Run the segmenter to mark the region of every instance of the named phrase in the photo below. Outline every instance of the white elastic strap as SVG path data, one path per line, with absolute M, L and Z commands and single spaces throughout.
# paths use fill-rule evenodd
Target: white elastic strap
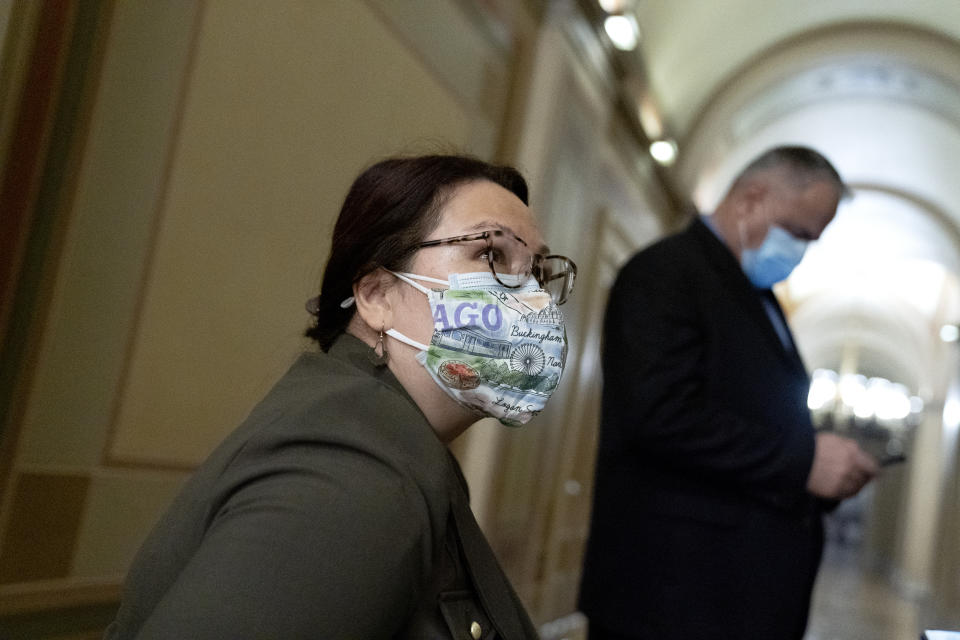
M 430 348 L 428 346 L 413 340 L 393 329 L 390 329 L 383 332 L 399 341 L 409 345 L 422 351 L 426 351 Z
M 409 273 L 403 273 L 397 275 L 403 275 L 414 280 L 418 280 L 440 284 L 445 285 L 449 285 L 449 281 L 441 279 Z
M 403 273 L 395 272 L 385 269 L 388 272 L 416 288 L 425 294 L 429 294 L 429 290 L 413 280 L 420 280 L 449 286 L 449 281 L 408 273 Z M 344 309 L 351 307 L 355 304 L 355 298 L 351 296 L 340 302 L 340 307 Z
M 448 281 L 410 273 L 404 273 L 389 271 L 388 272 L 419 290 L 426 295 L 430 295 L 430 290 L 414 280 L 418 280 L 450 286 Z

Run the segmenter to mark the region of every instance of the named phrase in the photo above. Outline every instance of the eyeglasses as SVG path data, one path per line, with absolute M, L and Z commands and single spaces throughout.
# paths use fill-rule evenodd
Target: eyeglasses
M 577 272 L 577 268 L 574 262 L 565 256 L 531 254 L 526 242 L 508 231 L 496 229 L 471 234 L 422 242 L 416 246 L 421 248 L 478 241 L 484 241 L 486 259 L 492 273 L 499 284 L 510 289 L 521 288 L 532 275 L 544 290 L 548 292 L 557 305 L 564 304 L 572 291 Z

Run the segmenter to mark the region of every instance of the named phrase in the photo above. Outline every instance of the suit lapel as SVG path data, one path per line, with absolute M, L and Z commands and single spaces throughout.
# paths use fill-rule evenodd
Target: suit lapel
M 745 311 L 749 319 L 760 328 L 762 334 L 772 348 L 792 367 L 806 371 L 794 346 L 792 334 L 779 305 L 773 296 L 774 308 L 783 320 L 793 350 L 787 349 L 784 345 L 764 307 L 761 295 L 746 276 L 736 258 L 726 245 L 701 221 L 697 218 L 688 230 L 702 250 L 703 254 L 718 275 L 722 286 L 735 302 L 737 306 Z

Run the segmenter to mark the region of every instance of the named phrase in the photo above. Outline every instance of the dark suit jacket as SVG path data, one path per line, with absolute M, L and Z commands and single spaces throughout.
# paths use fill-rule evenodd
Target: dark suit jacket
M 594 625 L 639 638 L 764 638 L 801 638 L 822 543 L 819 508 L 805 488 L 814 452 L 814 434 L 807 406 L 808 376 L 795 350 L 784 347 L 762 305 L 761 294 L 749 283 L 733 253 L 698 219 L 686 231 L 660 241 L 633 257 L 621 271 L 611 291 L 605 320 L 603 413 L 597 465 L 593 514 L 581 592 L 581 607 Z
M 303 354 L 242 425 L 227 438 L 194 475 L 142 547 L 130 571 L 118 616 L 106 638 L 220 639 L 263 638 L 471 638 L 471 625 L 476 621 L 483 638 L 534 638 L 536 633 L 471 514 L 460 469 L 411 399 L 386 368 L 376 368 L 368 357 L 369 348 L 346 334 L 326 353 Z

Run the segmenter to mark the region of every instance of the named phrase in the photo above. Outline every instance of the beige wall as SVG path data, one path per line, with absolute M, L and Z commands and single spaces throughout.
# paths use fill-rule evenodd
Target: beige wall
M 322 5 L 290 3 L 265 11 L 261 3 L 210 2 L 203 20 L 164 204 L 161 210 L 135 343 L 109 453 L 112 459 L 192 466 L 239 421 L 303 346 L 299 337 L 309 320 L 302 305 L 317 287 L 335 215 L 351 181 L 363 166 L 380 155 L 432 146 L 433 142 L 463 148 L 471 133 L 471 117 L 364 3 L 336 2 Z
M 117 585 L 140 541 L 189 472 L 246 413 L 304 345 L 301 335 L 309 320 L 302 304 L 318 287 L 333 221 L 351 180 L 367 164 L 387 154 L 461 150 L 489 156 L 494 152 L 509 79 L 508 59 L 501 45 L 475 33 L 458 46 L 481 70 L 453 85 L 435 61 L 444 48 L 415 49 L 406 28 L 374 2 L 340 0 L 315 3 L 279 0 L 268 5 L 250 0 L 116 2 L 100 78 L 91 78 L 96 96 L 48 316 L 14 457 L 0 535 L 0 597 L 9 613 L 44 589 L 55 595 L 91 585 Z M 472 26 L 458 2 L 438 0 L 450 25 L 432 23 L 451 36 Z M 494 98 L 474 107 L 464 92 L 484 93 Z M 403 19 L 413 20 L 432 3 L 422 2 Z M 32 562 L 54 551 L 56 562 Z M 115 596 L 109 588 L 90 598 Z M 36 522 L 57 522 L 53 528 L 36 527 Z
M 479 519 L 537 623 L 571 612 L 586 529 L 599 385 L 597 319 L 612 272 L 632 249 L 663 231 L 657 219 L 670 212 L 649 170 L 649 159 L 614 114 L 606 72 L 581 61 L 565 17 L 543 29 L 512 0 L 326 0 L 322 2 L 239 0 L 104 1 L 112 12 L 101 75 L 88 81 L 97 90 L 86 141 L 65 232 L 41 347 L 38 351 L 0 523 L 0 636 L 5 613 L 78 603 L 114 602 L 121 577 L 144 536 L 193 468 L 247 413 L 305 345 L 301 335 L 309 320 L 302 304 L 317 290 L 334 220 L 350 182 L 363 167 L 386 154 L 460 150 L 517 164 L 531 181 L 531 197 L 550 245 L 580 263 L 579 298 L 566 306 L 574 339 L 560 400 L 535 424 L 520 432 L 485 423 L 454 444 L 472 488 Z

